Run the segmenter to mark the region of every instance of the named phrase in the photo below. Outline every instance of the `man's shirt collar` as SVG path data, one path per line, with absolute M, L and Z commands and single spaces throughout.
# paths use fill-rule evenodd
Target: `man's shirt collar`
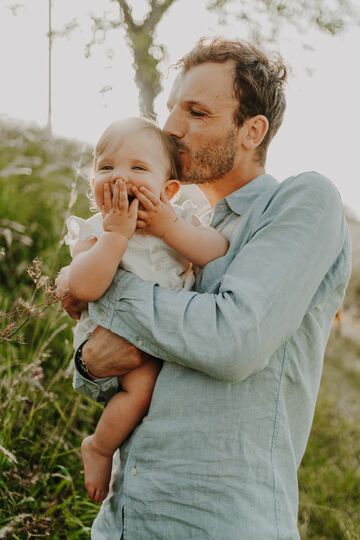
M 225 201 L 231 210 L 238 215 L 242 215 L 258 196 L 267 190 L 279 183 L 275 178 L 268 174 L 262 174 L 232 193 L 225 197 Z

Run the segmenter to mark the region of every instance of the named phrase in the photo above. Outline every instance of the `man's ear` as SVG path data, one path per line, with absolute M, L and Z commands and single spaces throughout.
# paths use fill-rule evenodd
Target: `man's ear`
M 262 142 L 268 131 L 269 127 L 269 123 L 267 118 L 263 115 L 257 115 L 250 118 L 245 121 L 245 133 L 242 142 L 246 149 L 253 150 L 257 148 Z
M 180 189 L 180 182 L 175 179 L 171 179 L 166 181 L 164 187 L 162 191 L 166 194 L 167 198 L 170 200 L 177 194 Z

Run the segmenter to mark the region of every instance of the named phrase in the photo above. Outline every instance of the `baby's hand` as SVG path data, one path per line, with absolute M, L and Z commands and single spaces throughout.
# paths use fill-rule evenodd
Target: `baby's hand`
M 161 194 L 160 199 L 153 194 L 150 190 L 142 186 L 139 189 L 133 186 L 132 190 L 142 207 L 138 212 L 137 227 L 139 229 L 145 229 L 152 234 L 160 238 L 164 239 L 170 228 L 177 220 L 176 212 L 165 195 Z
M 136 228 L 138 207 L 139 201 L 135 198 L 129 206 L 127 192 L 125 182 L 119 179 L 118 179 L 114 185 L 113 192 L 112 194 L 109 182 L 104 184 L 104 203 L 101 210 L 103 218 L 103 227 L 104 231 L 120 234 L 128 239 L 131 238 L 134 233 Z

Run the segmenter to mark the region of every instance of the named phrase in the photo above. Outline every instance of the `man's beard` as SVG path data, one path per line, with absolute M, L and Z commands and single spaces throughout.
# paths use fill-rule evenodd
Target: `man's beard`
M 182 168 L 181 177 L 181 182 L 198 184 L 216 182 L 233 168 L 236 154 L 236 142 L 237 130 L 233 128 L 227 132 L 226 137 L 221 137 L 215 138 L 205 146 L 193 152 L 187 147 L 178 142 L 177 145 L 180 152 L 184 152 L 188 157 L 190 162 L 187 166 L 187 171 Z

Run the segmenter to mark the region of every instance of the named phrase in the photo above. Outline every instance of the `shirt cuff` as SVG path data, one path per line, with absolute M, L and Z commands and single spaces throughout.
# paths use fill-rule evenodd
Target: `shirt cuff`
M 108 377 L 91 380 L 85 377 L 80 373 L 75 365 L 73 377 L 73 387 L 77 392 L 98 402 L 103 403 L 107 403 L 116 393 L 120 391 L 119 383 L 117 377 Z

